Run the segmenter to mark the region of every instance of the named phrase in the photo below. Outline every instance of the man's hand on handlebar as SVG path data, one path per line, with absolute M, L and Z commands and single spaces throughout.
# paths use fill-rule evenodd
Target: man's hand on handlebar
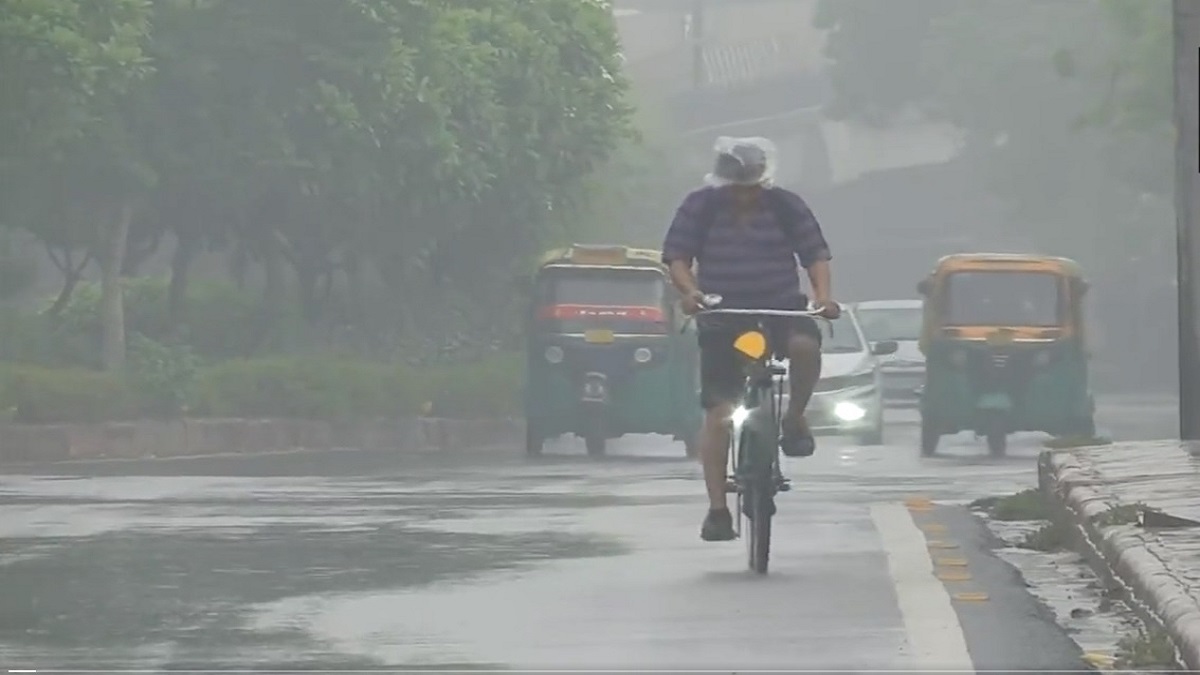
M 691 316 L 706 308 L 705 305 L 705 295 L 697 289 L 691 293 L 684 295 L 681 300 L 682 309 L 685 314 Z
M 812 303 L 814 309 L 818 311 L 818 316 L 832 320 L 839 318 L 841 314 L 841 307 L 837 302 L 830 300 L 819 300 Z

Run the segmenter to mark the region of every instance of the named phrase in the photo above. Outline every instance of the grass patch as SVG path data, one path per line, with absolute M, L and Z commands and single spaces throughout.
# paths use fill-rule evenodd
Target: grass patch
M 1043 442 L 1044 447 L 1051 449 L 1063 449 L 1084 447 L 1106 445 L 1111 445 L 1113 441 L 1111 438 L 1099 436 L 1082 436 L 1076 435 L 1072 436 L 1053 437 Z
M 1120 639 L 1117 644 L 1117 658 L 1114 665 L 1118 669 L 1173 669 L 1177 668 L 1176 650 L 1168 635 L 1163 630 L 1155 628 L 1148 631 L 1129 635 Z
M 1017 545 L 1022 548 L 1044 552 L 1050 552 L 1062 550 L 1068 548 L 1068 532 L 1066 528 L 1056 522 L 1047 522 L 1036 530 L 1027 534 L 1023 541 Z
M 1100 527 L 1109 527 L 1121 525 L 1135 524 L 1139 522 L 1141 513 L 1148 507 L 1143 503 L 1139 502 L 1134 504 L 1127 504 L 1115 506 L 1096 516 L 1093 522 Z
M 985 511 L 990 518 L 1001 521 L 1015 521 L 1044 520 L 1048 518 L 1048 510 L 1040 492 L 1037 488 L 1031 488 L 1008 496 L 1000 497 L 990 497 L 976 500 L 969 505 L 973 509 Z

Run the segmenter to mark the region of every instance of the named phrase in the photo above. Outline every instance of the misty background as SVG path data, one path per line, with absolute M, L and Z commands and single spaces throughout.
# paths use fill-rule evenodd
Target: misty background
M 1 358 L 6 362 L 113 372 L 132 364 L 156 398 L 189 399 L 180 389 L 194 370 L 234 359 L 267 359 L 252 377 L 245 363 L 224 370 L 214 393 L 188 406 L 239 412 L 256 404 L 234 391 L 267 387 L 285 359 L 318 354 L 419 366 L 500 361 L 492 382 L 513 376 L 521 343 L 522 299 L 514 282 L 546 248 L 574 241 L 658 246 L 681 195 L 700 184 L 717 135 L 764 135 L 781 148 L 780 181 L 810 201 L 835 251 L 835 296 L 844 301 L 916 296 L 915 285 L 941 255 L 967 251 L 1033 252 L 1074 257 L 1090 276 L 1094 382 L 1100 392 L 1175 391 L 1177 384 L 1171 4 L 1169 0 L 660 0 L 551 0 L 531 6 L 497 0 L 484 10 L 462 2 L 435 9 L 382 0 L 257 0 L 253 3 L 117 0 L 47 2 L 0 18 L 12 60 L 23 39 L 43 50 L 0 75 L 6 91 L 25 92 L 5 102 L 0 160 Z M 38 10 L 77 30 L 39 36 Z M 56 393 L 41 408 L 69 405 Z

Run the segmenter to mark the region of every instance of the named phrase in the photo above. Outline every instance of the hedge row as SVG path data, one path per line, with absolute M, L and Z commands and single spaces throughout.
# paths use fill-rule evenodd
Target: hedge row
M 522 360 L 517 354 L 498 354 L 478 362 L 418 368 L 360 361 L 294 357 L 230 361 L 199 369 L 186 397 L 186 415 L 193 417 L 280 417 L 337 420 L 426 414 L 455 418 L 493 418 L 519 415 Z M 151 393 L 140 391 L 135 378 L 80 369 L 55 369 L 24 365 L 0 364 L 0 408 L 13 420 L 31 423 L 89 422 L 136 419 L 156 415 L 156 406 Z

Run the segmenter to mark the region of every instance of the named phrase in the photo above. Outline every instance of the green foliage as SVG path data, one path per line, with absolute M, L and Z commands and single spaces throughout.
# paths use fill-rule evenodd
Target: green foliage
M 131 341 L 131 356 L 126 374 L 103 373 L 84 369 L 55 369 L 23 365 L 0 366 L 0 411 L 22 423 L 96 422 L 173 416 L 185 411 L 189 417 L 307 418 L 338 421 L 383 417 L 410 417 L 424 414 L 453 418 L 493 418 L 519 415 L 519 397 L 512 394 L 521 387 L 522 358 L 516 353 L 498 353 L 481 360 L 449 365 L 411 367 L 334 358 L 290 357 L 228 361 L 202 368 L 185 348 L 162 345 L 139 336 Z
M 608 3 L 567 0 L 426 3 L 413 0 L 158 0 L 96 0 L 0 0 L 0 35 L 5 65 L 0 120 L 33 142 L 0 144 L 1 223 L 28 230 L 57 251 L 89 252 L 104 266 L 112 248 L 152 245 L 166 232 L 179 242 L 173 273 L 183 283 L 198 252 L 223 247 L 270 278 L 259 312 L 298 303 L 309 324 L 412 333 L 449 292 L 472 296 L 475 308 L 505 307 L 504 289 L 497 282 L 564 222 L 561 213 L 589 189 L 588 179 L 632 132 L 615 28 Z M 190 296 L 172 301 L 167 321 L 175 334 L 202 330 Z M 135 216 L 129 242 L 121 242 L 115 215 L 128 210 Z M 219 345 L 188 337 L 200 354 L 219 352 Z M 155 339 L 168 330 L 160 325 L 140 329 L 135 315 L 132 327 Z M 229 349 L 249 355 L 263 338 Z M 395 317 L 389 326 L 377 326 L 379 316 Z M 118 315 L 103 317 L 110 334 Z M 371 285 L 388 287 L 390 294 L 372 293 Z
M 12 411 L 14 421 L 25 423 L 96 422 L 131 419 L 138 416 L 137 398 L 122 375 L 81 369 L 53 369 L 21 365 L 8 365 L 0 369 L 0 409 Z
M 521 360 L 513 354 L 498 354 L 490 358 L 468 363 L 426 367 L 389 367 L 366 362 L 334 359 L 282 358 L 227 362 L 202 371 L 193 413 L 203 416 L 290 417 L 328 419 L 410 416 L 423 412 L 431 404 L 430 414 L 446 417 L 500 417 L 518 414 L 518 398 L 511 395 L 520 385 Z
M 157 417 L 173 417 L 184 413 L 198 375 L 198 360 L 187 345 L 166 345 L 135 333 L 129 343 L 130 357 L 127 363 L 131 382 L 142 401 L 142 410 Z
M 188 288 L 186 321 L 181 325 L 173 325 L 169 316 L 168 297 L 169 279 L 142 277 L 122 280 L 127 330 L 164 343 L 185 341 L 197 355 L 208 359 L 241 358 L 282 349 L 288 332 L 299 324 L 299 319 L 293 305 L 288 305 L 271 314 L 263 314 L 257 298 L 228 282 L 211 281 L 194 284 Z M 97 363 L 101 328 L 99 284 L 81 284 L 55 321 L 36 320 L 37 325 L 53 325 L 53 339 L 60 343 L 68 336 L 75 338 L 71 343 L 77 345 L 82 341 L 88 345 L 86 355 L 81 355 L 77 349 L 66 348 L 58 355 L 61 361 L 88 364 Z

